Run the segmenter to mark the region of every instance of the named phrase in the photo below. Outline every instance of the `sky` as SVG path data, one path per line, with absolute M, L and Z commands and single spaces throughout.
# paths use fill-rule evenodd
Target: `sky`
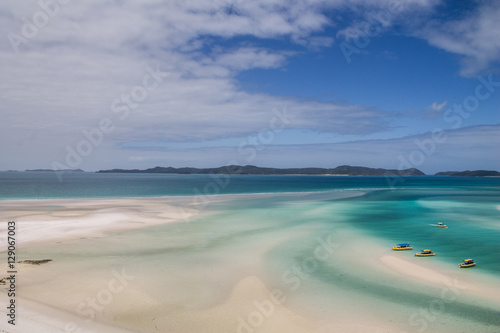
M 0 170 L 51 169 L 81 169 L 88 171 L 117 168 L 144 169 L 159 166 L 214 167 L 231 164 L 270 167 L 334 167 L 345 164 L 392 169 L 417 168 L 428 174 L 450 170 L 500 170 L 500 1 L 393 0 L 381 1 L 357 0 L 141 0 L 47 0 L 31 1 L 4 0 L 0 5 Z

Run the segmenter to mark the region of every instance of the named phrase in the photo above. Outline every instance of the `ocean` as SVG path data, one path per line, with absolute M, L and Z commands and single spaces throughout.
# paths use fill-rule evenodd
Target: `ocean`
M 328 229 L 328 219 L 333 218 L 381 239 L 385 239 L 388 244 L 410 242 L 418 249 L 430 247 L 440 252 L 439 259 L 454 265 L 460 257 L 474 256 L 481 265 L 482 269 L 500 274 L 500 178 L 490 177 L 440 177 L 430 176 L 401 178 L 396 181 L 382 177 L 339 176 L 209 175 L 127 174 L 65 173 L 62 182 L 52 172 L 0 172 L 0 200 L 26 199 L 85 198 L 117 198 L 185 196 L 199 195 L 201 203 L 212 195 L 233 194 L 269 194 L 290 193 L 301 194 L 298 198 L 286 196 L 242 201 L 238 205 L 238 210 L 268 209 L 275 212 L 277 205 L 306 202 L 324 206 L 324 213 L 315 219 L 325 219 L 325 228 Z M 429 226 L 441 221 L 451 227 L 446 230 L 437 231 Z M 334 194 L 344 195 L 351 192 L 364 195 L 336 200 Z M 220 209 L 229 209 L 233 204 Z M 306 220 L 300 223 L 310 223 Z
M 142 229 L 115 233 L 103 238 L 87 239 L 40 248 L 26 249 L 26 255 L 49 257 L 69 262 L 80 261 L 83 268 L 127 267 L 127 271 L 164 289 L 149 290 L 145 284 L 142 291 L 157 301 L 166 310 L 164 331 L 181 332 L 189 329 L 186 323 L 203 317 L 199 311 L 215 305 L 227 298 L 236 282 L 250 276 L 257 276 L 269 290 L 280 290 L 286 297 L 286 306 L 302 316 L 324 323 L 339 314 L 383 322 L 404 332 L 466 332 L 478 328 L 477 332 L 498 332 L 500 328 L 500 303 L 480 303 L 465 296 L 445 305 L 427 316 L 422 314 L 440 299 L 441 287 L 426 287 L 408 282 L 404 275 L 392 275 L 382 267 L 381 258 L 395 255 L 425 267 L 451 273 L 456 281 L 468 281 L 476 277 L 500 281 L 500 178 L 473 178 L 422 176 L 397 179 L 397 183 L 382 177 L 317 176 L 189 175 L 66 173 L 61 183 L 53 173 L 10 173 L 0 173 L 0 199 L 115 198 L 198 196 L 200 202 L 213 195 L 242 194 L 227 201 L 216 201 L 199 207 L 204 213 L 189 223 L 168 224 Z M 254 330 L 245 316 L 232 331 L 241 332 Z M 403 242 L 410 242 L 414 250 L 395 253 L 390 247 Z M 458 264 L 465 258 L 474 258 L 478 265 L 471 269 L 459 269 Z M 432 249 L 436 257 L 418 258 L 412 255 L 421 249 Z M 441 221 L 449 228 L 438 228 L 433 225 Z M 122 323 L 135 327 L 124 318 Z
M 87 173 L 64 173 L 61 180 L 52 172 L 0 172 L 0 200 L 21 199 L 74 198 L 99 198 L 142 197 L 229 194 L 260 193 L 305 192 L 345 190 L 373 189 L 442 189 L 451 191 L 462 190 L 466 191 L 475 189 L 489 191 L 493 194 L 500 189 L 500 178 L 492 177 L 441 177 L 433 176 L 411 177 L 376 177 L 344 176 L 272 175 L 199 175 L 158 174 Z

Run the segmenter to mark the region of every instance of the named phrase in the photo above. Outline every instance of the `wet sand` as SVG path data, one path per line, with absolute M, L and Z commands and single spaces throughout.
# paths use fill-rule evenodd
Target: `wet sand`
M 444 269 L 430 258 L 413 258 L 412 253 L 395 253 L 379 240 L 339 222 L 334 233 L 321 233 L 321 224 L 290 225 L 285 231 L 281 223 L 271 228 L 272 222 L 292 209 L 310 219 L 323 214 L 322 207 L 302 210 L 301 202 L 281 210 L 258 210 L 250 216 L 216 207 L 197 207 L 191 198 L 178 198 L 102 199 L 76 200 L 0 201 L 0 219 L 6 221 L 15 220 L 17 224 L 18 256 L 20 260 L 51 258 L 53 262 L 37 266 L 18 264 L 18 326 L 0 324 L 6 332 L 242 332 L 416 332 L 443 327 L 439 320 L 429 316 L 426 323 L 419 311 L 433 304 L 443 304 L 448 308 L 439 312 L 447 325 L 440 331 L 455 332 L 457 327 L 465 329 L 477 327 L 485 332 L 495 332 L 495 323 L 477 326 L 477 322 L 467 319 L 452 325 L 457 315 L 445 310 L 460 302 L 464 309 L 475 304 L 485 304 L 491 309 L 499 311 L 500 290 L 497 278 Z M 286 261 L 295 254 L 285 252 L 285 258 L 275 250 L 317 233 L 319 234 L 306 250 L 301 272 Z M 407 307 L 394 301 L 398 296 L 384 296 L 383 291 L 390 292 L 421 296 L 421 302 Z M 233 202 L 236 208 L 244 204 L 241 200 L 264 199 L 273 196 L 253 195 L 245 198 L 237 195 L 213 197 L 216 202 Z M 8 298 L 2 286 L 1 303 L 7 305 Z M 6 233 L 4 228 L 0 234 L 0 241 L 5 245 Z

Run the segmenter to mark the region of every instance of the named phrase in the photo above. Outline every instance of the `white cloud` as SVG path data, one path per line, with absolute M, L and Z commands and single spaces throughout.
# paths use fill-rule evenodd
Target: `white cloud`
M 434 119 L 442 114 L 444 110 L 443 110 L 447 105 L 447 101 L 442 102 L 444 103 L 439 104 L 438 105 L 436 101 L 424 109 L 427 111 L 423 116 L 427 119 Z
M 438 102 L 433 102 L 430 106 L 426 107 L 426 110 L 440 111 L 447 105 L 447 101 L 442 102 L 444 103 L 438 104 L 436 103 Z
M 216 56 L 215 63 L 223 67 L 239 71 L 254 68 L 276 68 L 281 66 L 285 61 L 285 56 L 280 54 L 272 54 L 266 50 L 253 47 L 242 47 L 231 52 L 225 52 Z
M 416 34 L 425 39 L 432 45 L 458 55 L 462 56 L 461 75 L 468 77 L 474 76 L 493 65 L 498 63 L 500 56 L 500 18 L 500 2 L 496 1 L 487 1 L 483 2 L 479 2 L 478 10 L 467 17 L 460 20 L 450 21 L 433 21 L 427 24 L 428 25 Z
M 0 38 L 1 98 L 0 149 L 3 155 L 1 169 L 50 167 L 50 162 L 63 160 L 67 154 L 66 146 L 75 147 L 85 138 L 81 131 L 98 127 L 102 119 L 109 118 L 115 127 L 82 163 L 83 168 L 99 168 L 99 164 L 117 167 L 122 163 L 162 160 L 164 152 L 158 151 L 151 157 L 139 156 L 133 148 L 118 148 L 132 142 L 152 142 L 171 141 L 194 142 L 232 137 L 240 138 L 268 127 L 275 108 L 282 109 L 285 105 L 292 118 L 286 129 L 326 132 L 348 135 L 373 133 L 388 130 L 391 116 L 377 109 L 360 105 L 331 102 L 300 101 L 290 97 L 245 92 L 239 88 L 234 76 L 242 71 L 256 68 L 273 69 L 282 67 L 298 51 L 278 50 L 238 39 L 280 39 L 311 48 L 329 46 L 334 42 L 331 37 L 321 35 L 325 28 L 335 24 L 325 13 L 330 9 L 341 8 L 351 2 L 318 0 L 305 1 L 271 0 L 249 1 L 123 0 L 118 7 L 114 1 L 89 0 L 69 2 L 58 7 L 56 13 L 30 37 L 23 36 L 24 17 L 30 20 L 43 11 L 36 0 L 24 1 L 9 0 L 0 2 L 0 31 L 3 36 L 22 36 L 24 40 L 14 47 L 8 38 Z M 156 67 L 169 74 L 124 120 L 112 109 L 112 103 L 143 84 L 147 66 Z M 175 156 L 177 163 L 212 157 L 204 151 L 192 158 L 184 151 Z M 433 1 L 414 1 L 401 6 L 431 6 Z M 372 2 L 356 1 L 360 9 Z
M 461 64 L 460 75 L 467 77 L 475 76 L 485 71 L 490 71 L 493 66 L 497 66 L 500 58 L 500 19 L 500 1 L 481 1 L 473 4 L 475 9 L 469 13 L 466 17 L 455 20 L 443 20 L 433 15 L 435 9 L 444 4 L 442 0 L 430 0 L 428 1 L 406 1 L 378 2 L 359 2 L 354 13 L 353 22 L 337 32 L 337 36 L 351 42 L 355 39 L 361 45 L 371 38 L 375 38 L 388 30 L 395 25 L 399 26 L 399 33 L 417 37 L 428 41 L 430 45 L 461 56 Z M 452 3 L 457 7 L 463 5 L 458 3 Z
M 344 143 L 328 144 L 278 146 L 271 146 L 258 153 L 254 164 L 285 167 L 291 164 L 294 155 L 301 155 L 303 161 L 300 166 L 305 167 L 309 166 L 332 167 L 344 164 L 357 165 L 366 165 L 366 161 L 370 161 L 370 166 L 392 169 L 414 167 L 428 174 L 433 174 L 440 171 L 455 170 L 477 169 L 500 170 L 500 157 L 497 153 L 500 136 L 500 125 L 492 126 L 477 126 L 443 131 L 442 136 L 439 140 L 433 138 L 432 133 L 425 133 L 420 135 L 384 140 L 353 141 Z
M 359 39 L 362 45 L 368 39 L 374 38 L 385 32 L 391 27 L 396 24 L 400 24 L 404 26 L 414 24 L 407 18 L 410 16 L 414 18 L 431 11 L 441 0 L 413 0 L 403 1 L 395 0 L 393 1 L 356 1 L 352 7 L 354 18 L 348 26 L 338 31 L 336 35 L 348 41 Z
M 218 166 L 234 163 L 242 165 L 250 164 L 274 167 L 334 167 L 345 164 L 366 166 L 369 160 L 370 166 L 392 169 L 414 167 L 428 174 L 433 174 L 440 171 L 476 169 L 500 170 L 500 160 L 497 143 L 500 138 L 500 125 L 493 126 L 478 126 L 444 131 L 441 140 L 433 140 L 431 133 L 386 140 L 353 141 L 333 144 L 294 144 L 290 145 L 276 144 L 272 139 L 269 144 L 251 145 L 246 138 L 241 140 L 241 149 L 236 146 L 228 146 L 182 149 L 155 148 L 137 149 L 125 148 L 105 154 L 99 151 L 95 154 L 100 162 L 86 160 L 82 167 L 87 170 L 119 167 L 128 168 L 148 168 L 154 166 L 193 166 L 197 167 Z M 276 139 L 281 134 L 276 133 Z M 64 158 L 63 152 L 60 158 Z
M 249 35 L 260 38 L 286 38 L 301 43 L 307 36 L 324 28 L 330 21 L 319 9 L 322 2 L 252 1 L 240 1 L 217 3 L 198 1 L 123 1 L 121 6 L 101 1 L 71 2 L 60 6 L 56 15 L 30 39 L 18 45 L 19 53 L 15 53 L 7 39 L 0 46 L 0 63 L 3 79 L 0 84 L 1 111 L 3 119 L 1 136 L 5 139 L 22 137 L 21 132 L 30 133 L 43 129 L 45 154 L 63 151 L 67 145 L 74 146 L 82 140 L 82 130 L 96 127 L 103 118 L 110 118 L 117 129 L 105 137 L 110 147 L 133 141 L 175 140 L 183 141 L 247 135 L 267 126 L 274 108 L 286 105 L 295 118 L 290 128 L 346 133 L 374 132 L 387 129 L 387 124 L 378 116 L 384 116 L 382 112 L 357 105 L 344 105 L 333 103 L 300 102 L 291 98 L 249 93 L 239 90 L 233 76 L 241 71 L 256 68 L 268 69 L 282 67 L 293 52 L 271 50 L 247 44 L 219 43 L 213 40 Z M 113 101 L 140 85 L 146 73 L 145 66 L 156 67 L 170 74 L 154 91 L 149 92 L 147 97 L 124 121 L 111 108 Z M 36 1 L 20 4 L 15 0 L 0 3 L 1 27 L 6 36 L 10 31 L 22 36 L 23 17 L 30 19 L 42 10 Z M 330 43 L 318 37 L 311 42 L 315 46 Z

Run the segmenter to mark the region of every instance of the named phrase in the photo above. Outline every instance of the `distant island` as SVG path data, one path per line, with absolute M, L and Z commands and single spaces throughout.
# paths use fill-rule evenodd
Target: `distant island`
M 25 172 L 85 172 L 84 170 L 80 169 L 63 169 L 59 170 L 47 169 L 32 169 L 30 170 L 25 170 Z
M 181 168 L 165 167 L 158 167 L 142 170 L 137 169 L 129 170 L 121 169 L 101 170 L 96 172 L 101 173 L 146 173 L 181 174 L 229 174 L 252 175 L 334 175 L 357 176 L 389 176 L 393 175 L 404 176 L 426 176 L 420 170 L 413 168 L 402 170 L 363 167 L 357 166 L 351 166 L 345 165 L 334 168 L 266 168 L 249 165 L 244 166 L 234 165 L 229 165 L 215 168 L 199 168 L 185 167 Z
M 468 170 L 466 171 L 453 171 L 439 172 L 434 175 L 439 176 L 449 176 L 468 177 L 500 177 L 500 172 L 496 171 L 484 170 L 476 170 L 472 171 Z
M 402 170 L 343 165 L 333 168 L 318 168 L 314 167 L 302 168 L 270 168 L 251 165 L 239 166 L 241 165 L 229 165 L 213 168 L 205 168 L 183 167 L 179 168 L 169 167 L 157 167 L 140 170 L 141 169 L 120 169 L 100 170 L 95 173 L 143 173 L 166 174 L 212 174 L 257 175 L 324 175 L 347 176 L 426 176 L 423 172 L 415 168 L 411 168 Z M 492 170 L 468 170 L 464 171 L 450 171 L 438 172 L 433 176 L 470 177 L 500 177 L 500 172 Z M 59 172 L 84 173 L 85 171 L 81 169 L 67 169 L 63 170 L 41 169 L 29 169 L 24 172 Z M 9 170 L 3 172 L 23 172 L 16 170 Z

